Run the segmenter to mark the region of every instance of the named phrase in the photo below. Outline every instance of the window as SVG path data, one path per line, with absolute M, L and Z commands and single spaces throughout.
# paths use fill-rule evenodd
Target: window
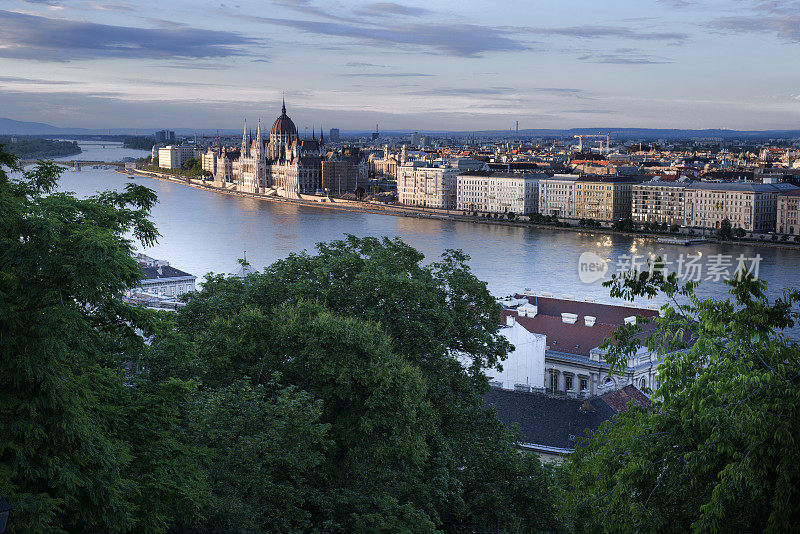
M 588 388 L 588 383 L 587 379 L 581 378 L 580 381 L 580 390 L 582 391 L 586 391 Z
M 573 377 L 569 376 L 565 376 L 565 391 L 571 391 L 573 388 Z
M 646 386 L 646 378 L 642 377 L 640 380 L 639 384 L 639 388 L 643 390 Z

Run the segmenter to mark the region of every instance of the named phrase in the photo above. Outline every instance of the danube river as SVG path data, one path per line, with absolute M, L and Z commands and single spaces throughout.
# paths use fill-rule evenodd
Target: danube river
M 151 213 L 161 235 L 157 245 L 142 252 L 169 261 L 173 266 L 201 277 L 208 272 L 231 273 L 238 269 L 237 260 L 246 252 L 248 260 L 257 270 L 293 252 L 313 251 L 315 243 L 342 238 L 345 234 L 398 237 L 423 252 L 428 260 L 435 260 L 444 249 L 461 249 L 471 256 L 470 265 L 477 276 L 486 281 L 492 294 L 503 296 L 525 288 L 614 302 L 599 282 L 583 283 L 578 274 L 578 260 L 583 252 L 592 252 L 607 260 L 611 273 L 648 253 L 658 254 L 676 265 L 682 255 L 699 257 L 700 272 L 689 271 L 704 280 L 699 291 L 704 296 L 724 297 L 728 288 L 718 279 L 726 272 L 719 258 L 742 255 L 750 259 L 760 255 L 759 276 L 769 282 L 770 292 L 774 297 L 783 289 L 797 286 L 799 281 L 800 249 L 706 244 L 691 246 L 661 244 L 649 239 L 605 234 L 409 218 L 375 214 L 351 212 L 264 201 L 198 190 L 187 186 L 141 177 L 132 180 L 111 170 L 85 169 L 79 172 L 64 171 L 60 188 L 84 196 L 106 189 L 119 189 L 132 182 L 156 190 L 160 202 Z M 123 149 L 116 143 L 86 145 L 80 159 L 109 161 L 146 155 L 143 151 Z

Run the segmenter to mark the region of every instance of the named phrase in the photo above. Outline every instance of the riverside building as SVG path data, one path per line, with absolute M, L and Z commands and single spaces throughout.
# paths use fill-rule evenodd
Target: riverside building
M 639 182 L 628 177 L 613 175 L 601 176 L 585 175 L 575 180 L 575 204 L 574 217 L 610 222 L 631 217 L 631 207 L 632 187 Z
M 687 225 L 697 227 L 719 229 L 723 220 L 728 219 L 734 228 L 738 227 L 750 233 L 764 233 L 776 231 L 778 197 L 781 193 L 797 190 L 796 186 L 783 183 L 774 184 L 734 182 L 720 183 L 696 182 L 686 187 L 686 197 L 685 212 Z
M 538 210 L 539 179 L 547 176 L 543 174 L 530 174 L 482 171 L 469 171 L 459 174 L 456 178 L 456 185 L 457 209 L 470 212 L 489 213 L 513 213 L 517 215 L 524 215 L 534 213 Z
M 648 182 L 632 185 L 632 220 L 637 223 L 657 223 L 671 225 L 676 224 L 682 226 L 685 222 L 685 211 L 686 187 L 692 182 L 686 181 L 665 181 L 656 179 Z
M 398 202 L 406 205 L 451 210 L 456 209 L 457 186 L 457 177 L 460 172 L 458 168 L 445 164 L 438 165 L 429 164 L 421 166 L 411 165 L 398 167 L 397 176 Z
M 778 233 L 792 235 L 800 235 L 800 188 L 782 193 L 778 196 L 777 205 L 777 226 L 776 230 Z
M 539 179 L 538 210 L 541 215 L 555 216 L 559 218 L 575 218 L 575 183 L 580 177 L 579 175 L 565 174 L 556 174 L 551 177 L 544 177 Z

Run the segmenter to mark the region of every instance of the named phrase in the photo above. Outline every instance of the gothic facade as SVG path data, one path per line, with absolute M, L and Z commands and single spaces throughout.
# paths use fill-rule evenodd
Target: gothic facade
M 284 101 L 281 114 L 274 122 L 266 144 L 262 136 L 260 121 L 254 139 L 248 131 L 245 123 L 240 156 L 233 164 L 234 181 L 238 190 L 258 194 L 275 194 L 295 199 L 301 194 L 313 194 L 322 188 L 322 162 L 325 158 L 324 139 L 321 131 L 319 141 L 313 131 L 310 139 L 301 139 L 293 122 L 287 115 Z

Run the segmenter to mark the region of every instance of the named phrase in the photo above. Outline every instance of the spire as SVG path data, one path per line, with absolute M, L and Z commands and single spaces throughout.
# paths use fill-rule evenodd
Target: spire
M 241 155 L 243 157 L 247 157 L 249 154 L 249 149 L 247 133 L 247 127 L 246 118 L 245 118 L 243 134 L 242 142 Z
M 257 145 L 257 154 L 260 155 L 262 151 L 263 145 L 261 130 L 261 121 L 260 117 L 258 121 L 257 134 L 257 139 L 256 137 Z
M 323 129 L 321 126 L 320 139 L 320 145 L 322 145 L 324 144 Z
M 315 140 L 315 126 L 312 126 L 312 140 Z
M 283 96 L 282 101 L 282 115 L 286 115 L 285 97 L 286 96 Z

